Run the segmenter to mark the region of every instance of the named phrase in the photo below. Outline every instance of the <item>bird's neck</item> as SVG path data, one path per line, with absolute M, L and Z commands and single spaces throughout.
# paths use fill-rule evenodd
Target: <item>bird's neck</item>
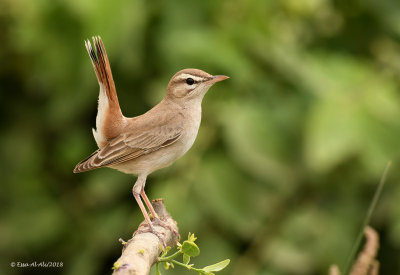
M 167 98 L 167 97 L 162 100 L 164 101 L 168 104 L 176 105 L 178 107 L 179 105 L 179 108 L 187 110 L 197 110 L 201 112 L 202 96 L 201 98 L 197 97 L 195 98 L 185 99 L 185 100 L 181 98 L 177 99 L 178 98 L 173 99 Z

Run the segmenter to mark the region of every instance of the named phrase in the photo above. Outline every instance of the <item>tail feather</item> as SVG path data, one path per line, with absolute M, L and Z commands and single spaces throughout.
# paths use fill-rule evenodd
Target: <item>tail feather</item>
M 107 141 L 108 140 L 117 136 L 120 134 L 121 127 L 124 123 L 124 116 L 123 116 L 120 108 L 110 65 L 104 45 L 100 37 L 98 36 L 92 38 L 93 42 L 93 47 L 89 40 L 85 41 L 85 45 L 93 66 L 97 78 L 100 86 L 98 106 L 98 111 L 96 119 L 96 129 L 93 129 L 93 134 L 97 144 L 100 148 L 104 147 Z
M 89 40 L 85 41 L 85 45 L 92 62 L 99 84 L 103 85 L 105 89 L 107 97 L 110 103 L 115 105 L 119 110 L 119 104 L 115 86 L 109 62 L 105 48 L 100 36 L 92 37 L 94 48 L 94 50 Z
M 96 129 L 93 129 L 93 134 L 99 148 L 103 148 L 110 139 L 114 138 L 120 134 L 125 122 L 125 118 L 120 109 L 115 86 L 109 62 L 104 45 L 99 35 L 92 38 L 93 42 L 93 47 L 89 40 L 85 41 L 85 45 L 93 66 L 97 78 L 100 86 L 98 109 L 96 120 Z M 78 173 L 102 167 L 105 164 L 100 164 L 95 162 L 98 150 L 84 160 L 77 164 L 74 170 L 74 173 Z

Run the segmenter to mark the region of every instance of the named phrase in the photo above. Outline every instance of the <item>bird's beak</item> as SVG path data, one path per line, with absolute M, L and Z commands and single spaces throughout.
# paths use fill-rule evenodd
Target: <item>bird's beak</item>
M 211 77 L 213 78 L 209 81 L 213 83 L 214 83 L 222 81 L 227 79 L 230 77 L 223 75 L 216 75 Z

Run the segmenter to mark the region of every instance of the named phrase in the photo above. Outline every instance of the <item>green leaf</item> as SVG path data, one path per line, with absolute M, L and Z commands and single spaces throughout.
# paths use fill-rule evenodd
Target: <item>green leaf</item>
M 219 271 L 223 269 L 227 266 L 229 265 L 230 261 L 231 260 L 227 259 L 225 260 L 215 264 L 204 267 L 202 270 L 206 272 L 214 272 Z
M 188 241 L 192 242 L 196 242 L 194 241 L 198 238 L 196 237 L 195 236 L 195 235 L 190 233 L 189 231 L 188 237 Z
M 183 254 L 183 262 L 186 266 L 190 261 L 190 256 L 186 254 Z
M 200 250 L 196 244 L 194 242 L 190 241 L 184 241 L 181 248 L 181 252 L 189 256 L 194 257 L 198 256 L 200 254 Z

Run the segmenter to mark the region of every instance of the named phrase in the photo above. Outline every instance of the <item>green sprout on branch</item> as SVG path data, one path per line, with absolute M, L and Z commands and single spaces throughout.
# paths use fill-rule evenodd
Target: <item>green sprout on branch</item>
M 195 240 L 197 239 L 194 234 L 188 233 L 188 239 L 183 242 L 182 244 L 178 243 L 177 247 L 177 251 L 171 255 L 167 255 L 171 249 L 171 247 L 167 247 L 159 258 L 156 264 L 156 275 L 161 275 L 159 264 L 163 262 L 164 269 L 167 270 L 171 267 L 172 269 L 176 265 L 178 265 L 194 271 L 202 275 L 213 275 L 214 273 L 223 269 L 230 263 L 229 259 L 201 268 L 195 268 L 193 264 L 190 263 L 191 258 L 200 255 L 200 248 L 196 245 Z M 182 254 L 182 262 L 175 259 Z

